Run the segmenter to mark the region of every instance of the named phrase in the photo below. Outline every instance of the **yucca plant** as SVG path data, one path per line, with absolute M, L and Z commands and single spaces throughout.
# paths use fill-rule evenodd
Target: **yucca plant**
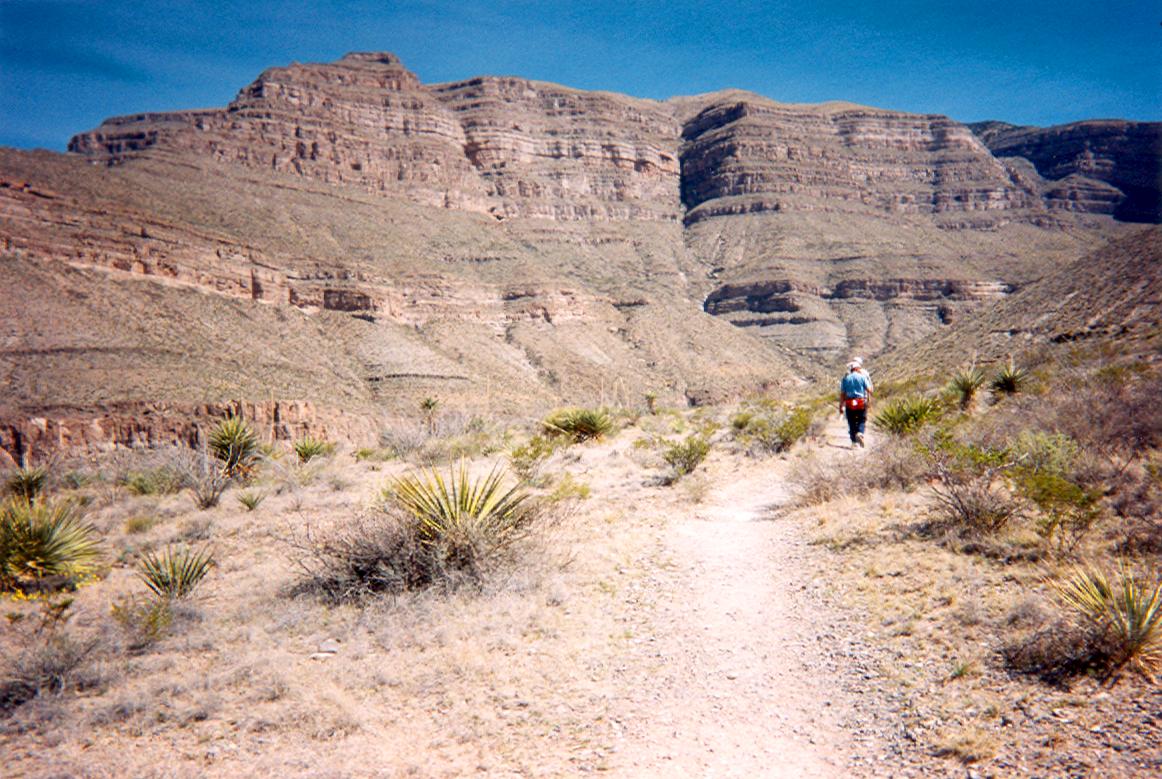
M 458 469 L 450 469 L 446 478 L 435 469 L 421 476 L 409 475 L 395 480 L 385 495 L 389 502 L 402 509 L 416 523 L 421 543 L 436 550 L 456 567 L 476 571 L 483 562 L 512 541 L 530 515 L 526 507 L 528 494 L 516 486 L 505 489 L 502 469 L 498 465 L 486 477 L 474 479 L 469 475 L 466 464 L 461 463 Z
M 255 510 L 267 496 L 264 493 L 247 491 L 238 495 L 237 498 L 238 502 L 251 512 Z
M 44 490 L 46 484 L 48 472 L 44 466 L 33 467 L 25 466 L 19 468 L 8 476 L 5 483 L 6 491 L 11 495 L 17 498 L 32 502 L 38 498 Z
M 1156 581 L 1152 587 L 1143 584 L 1124 561 L 1113 576 L 1095 568 L 1078 568 L 1065 582 L 1054 582 L 1053 586 L 1063 604 L 1073 609 L 1110 642 L 1113 650 L 1112 673 L 1129 666 L 1153 681 L 1155 672 L 1162 668 L 1162 581 Z
M 435 434 L 435 413 L 439 403 L 438 399 L 430 396 L 424 398 L 420 404 L 421 409 L 424 414 L 429 435 Z
M 45 580 L 57 578 L 62 586 L 70 584 L 94 569 L 100 556 L 100 541 L 95 527 L 85 523 L 77 505 L 67 501 L 33 503 L 22 498 L 11 498 L 0 507 L 0 588 L 19 589 L 30 582 L 43 587 Z
M 893 400 L 874 418 L 873 424 L 891 434 L 901 436 L 917 430 L 925 424 L 938 418 L 943 410 L 939 399 L 917 396 L 913 396 Z
M 334 451 L 334 444 L 322 439 L 317 439 L 309 435 L 307 435 L 294 443 L 294 450 L 301 463 L 306 463 L 315 458 L 327 455 Z
M 150 590 L 161 599 L 170 600 L 178 600 L 190 597 L 214 563 L 212 552 L 208 546 L 197 551 L 184 547 L 169 547 L 159 554 L 148 552 L 144 554 L 139 564 L 138 574 Z
M 1007 364 L 998 371 L 991 382 L 991 387 L 995 393 L 1011 395 L 1021 392 L 1028 379 L 1028 371 L 1015 365 L 1011 357 Z
M 599 439 L 613 430 L 614 426 L 613 418 L 606 409 L 566 408 L 555 411 L 543 420 L 542 425 L 548 435 L 558 435 L 567 437 L 578 443 L 593 439 Z
M 956 373 L 951 380 L 950 385 L 956 395 L 959 406 L 963 411 L 971 407 L 978 391 L 985 383 L 985 375 L 981 369 L 973 366 Z
M 252 468 L 259 455 L 259 444 L 257 438 L 252 430 L 241 417 L 233 416 L 221 421 L 211 433 L 208 441 L 210 450 L 216 459 L 223 464 L 223 469 L 227 476 L 243 475 Z

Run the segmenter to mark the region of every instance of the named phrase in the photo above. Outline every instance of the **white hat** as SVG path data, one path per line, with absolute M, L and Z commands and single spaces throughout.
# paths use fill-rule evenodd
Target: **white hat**
M 849 367 L 862 368 L 862 358 L 857 356 L 853 358 L 851 362 Z

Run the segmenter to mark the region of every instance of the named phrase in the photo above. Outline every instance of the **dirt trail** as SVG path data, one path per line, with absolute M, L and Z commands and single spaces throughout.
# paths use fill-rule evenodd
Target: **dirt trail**
M 787 460 L 768 460 L 714 479 L 724 485 L 690 515 L 669 523 L 658 568 L 647 584 L 660 594 L 642 618 L 642 640 L 623 674 L 625 695 L 614 715 L 627 725 L 615 767 L 628 776 L 757 776 L 830 777 L 847 773 L 853 740 L 842 724 L 852 718 L 854 706 L 838 676 L 849 671 L 824 639 L 828 632 L 815 592 L 820 584 L 801 536 L 793 526 L 771 519 L 777 508 L 788 501 Z M 834 456 L 860 456 L 857 452 L 842 452 L 847 437 L 842 426 L 830 425 L 825 443 Z

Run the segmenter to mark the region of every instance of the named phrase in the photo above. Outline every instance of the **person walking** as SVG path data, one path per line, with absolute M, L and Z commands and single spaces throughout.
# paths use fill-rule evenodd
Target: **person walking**
M 840 412 L 846 416 L 852 446 L 865 446 L 865 428 L 872 392 L 870 377 L 863 369 L 861 360 L 857 358 L 847 364 L 847 371 L 840 383 Z

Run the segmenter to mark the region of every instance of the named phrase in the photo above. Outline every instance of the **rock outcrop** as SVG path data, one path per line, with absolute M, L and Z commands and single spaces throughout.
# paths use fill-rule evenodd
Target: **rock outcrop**
M 971 128 L 998 158 L 1024 158 L 1032 163 L 1040 175 L 1052 183 L 1045 195 L 1051 206 L 1113 214 L 1118 220 L 1162 223 L 1162 123 L 1109 120 L 1092 120 L 1044 128 L 1013 125 L 994 121 L 971 124 Z

